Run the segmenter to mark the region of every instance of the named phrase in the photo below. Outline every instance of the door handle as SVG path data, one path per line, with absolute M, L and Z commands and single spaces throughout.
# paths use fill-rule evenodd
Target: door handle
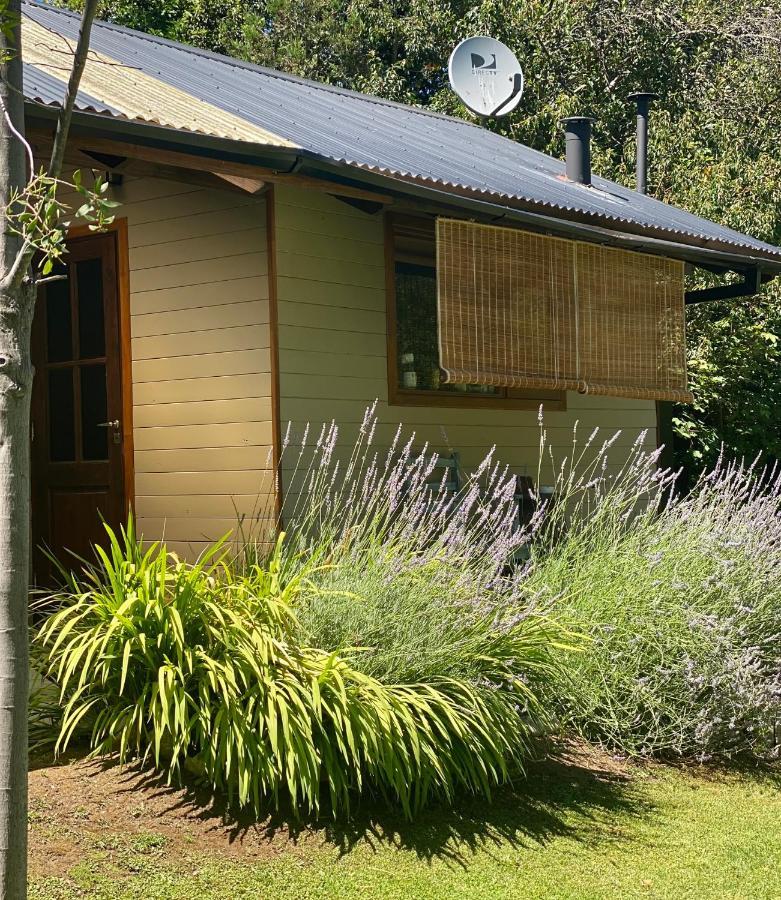
M 119 444 L 121 440 L 120 427 L 120 422 L 117 418 L 109 421 L 96 423 L 96 427 L 103 428 L 109 428 L 113 430 L 113 444 Z

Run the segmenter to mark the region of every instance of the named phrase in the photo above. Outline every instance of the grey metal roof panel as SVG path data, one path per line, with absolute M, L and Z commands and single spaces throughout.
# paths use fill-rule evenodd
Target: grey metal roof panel
M 273 133 L 321 158 L 392 177 L 412 180 L 442 189 L 464 191 L 491 201 L 519 202 L 545 210 L 589 218 L 615 226 L 643 229 L 676 237 L 713 241 L 776 259 L 781 258 L 781 249 L 599 177 L 589 187 L 566 181 L 564 163 L 467 121 L 306 80 L 98 21 L 93 28 L 92 48 L 162 82 Z M 79 18 L 73 14 L 25 0 L 23 13 L 40 24 L 73 40 L 78 36 Z M 83 108 L 111 112 L 110 96 L 84 104 Z
M 65 85 L 48 73 L 29 64 L 25 63 L 23 67 L 23 80 L 25 96 L 29 99 L 37 101 L 47 105 L 59 105 L 64 101 Z M 118 115 L 118 110 L 81 90 L 77 94 L 76 106 L 84 110 L 113 115 Z

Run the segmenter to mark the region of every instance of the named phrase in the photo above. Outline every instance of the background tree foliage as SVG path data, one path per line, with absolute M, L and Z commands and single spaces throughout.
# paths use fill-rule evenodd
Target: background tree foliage
M 781 0 L 737 0 L 729 4 L 708 0 L 526 0 L 485 0 L 479 3 L 439 0 L 106 0 L 101 14 L 119 23 L 305 76 L 460 116 L 470 116 L 447 86 L 445 63 L 456 41 L 479 32 L 494 35 L 514 49 L 528 78 L 521 106 L 512 116 L 489 127 L 547 153 L 563 155 L 563 139 L 558 120 L 568 114 L 591 114 L 598 120 L 594 136 L 594 170 L 600 174 L 633 185 L 633 113 L 625 98 L 633 89 L 659 92 L 652 128 L 650 190 L 655 196 L 769 241 L 781 244 L 781 155 L 776 128 L 781 118 Z M 722 443 L 733 453 L 753 455 L 759 450 L 781 458 L 780 289 L 770 285 L 755 299 L 707 305 L 691 311 L 689 325 L 691 375 L 696 398 L 695 406 L 677 409 L 678 459 L 695 470 L 716 456 Z

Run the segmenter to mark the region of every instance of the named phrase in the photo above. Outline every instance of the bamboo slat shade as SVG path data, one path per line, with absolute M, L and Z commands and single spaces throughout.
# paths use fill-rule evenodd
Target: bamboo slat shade
M 586 390 L 591 393 L 683 402 L 690 402 L 693 398 L 686 386 L 686 361 L 683 262 L 622 250 L 578 242 L 576 252 L 578 291 L 581 377 Z
M 677 261 L 504 228 L 441 218 L 437 220 L 437 270 L 440 361 L 447 382 L 526 388 L 565 389 L 619 396 L 687 402 L 684 321 L 683 264 Z
M 441 218 L 437 220 L 437 270 L 440 364 L 448 382 L 482 384 L 515 388 L 578 389 L 577 354 L 577 313 L 574 278 L 574 243 L 525 232 Z

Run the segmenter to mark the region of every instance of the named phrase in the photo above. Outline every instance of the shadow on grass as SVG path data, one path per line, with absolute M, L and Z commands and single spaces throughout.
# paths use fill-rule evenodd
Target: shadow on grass
M 519 848 L 545 844 L 561 835 L 587 844 L 628 839 L 622 829 L 613 826 L 617 820 L 627 821 L 652 813 L 652 808 L 632 779 L 625 774 L 564 755 L 530 765 L 527 775 L 496 791 L 491 800 L 461 795 L 452 806 L 430 805 L 410 823 L 402 813 L 378 802 L 356 800 L 351 817 L 296 818 L 284 812 L 274 812 L 261 822 L 250 814 L 236 813 L 220 800 L 215 800 L 208 789 L 190 780 L 178 788 L 169 788 L 158 774 L 126 769 L 126 792 L 142 788 L 170 793 L 171 803 L 167 810 L 213 823 L 213 829 L 225 832 L 227 842 L 242 841 L 250 832 L 269 841 L 297 842 L 313 838 L 345 855 L 361 844 L 372 848 L 393 847 L 413 852 L 424 861 L 438 858 L 466 868 L 472 854 L 508 845 Z
M 667 767 L 684 775 L 697 777 L 700 781 L 724 782 L 722 781 L 749 780 L 755 785 L 769 788 L 781 792 L 781 766 L 778 759 L 768 760 L 738 757 L 730 759 L 714 759 L 704 762 L 694 762 L 675 760 L 666 763 Z
M 345 854 L 360 842 L 371 846 L 390 845 L 415 852 L 422 859 L 444 858 L 464 866 L 476 852 L 508 845 L 515 848 L 544 845 L 554 838 L 566 836 L 586 844 L 607 839 L 603 824 L 612 819 L 642 815 L 648 810 L 638 791 L 626 776 L 592 770 L 569 761 L 553 759 L 530 767 L 525 777 L 497 791 L 489 802 L 483 798 L 461 797 L 450 807 L 431 805 L 412 822 L 382 809 L 359 809 L 351 821 L 320 823 L 319 828 L 324 838 Z M 618 833 L 612 833 L 611 839 L 619 839 Z

